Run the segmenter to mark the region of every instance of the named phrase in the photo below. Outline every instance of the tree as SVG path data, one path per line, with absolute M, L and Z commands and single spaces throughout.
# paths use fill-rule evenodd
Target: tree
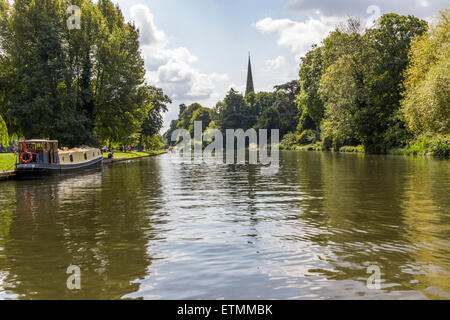
M 179 112 L 178 119 L 181 119 L 182 115 L 187 108 L 188 107 L 184 104 L 180 104 L 179 108 Z
M 168 112 L 167 104 L 172 103 L 171 99 L 163 93 L 162 89 L 147 85 L 140 88 L 140 94 L 143 100 L 143 105 L 145 105 L 147 110 L 147 116 L 142 125 L 140 133 L 139 144 L 139 149 L 143 148 L 142 147 L 142 141 L 143 137 L 151 137 L 159 133 L 163 125 L 162 112 Z
M 365 35 L 368 46 L 366 50 L 374 52 L 371 56 L 371 66 L 368 70 L 366 85 L 368 92 L 368 105 L 360 111 L 358 116 L 361 124 L 358 128 L 358 133 L 368 152 L 384 152 L 394 146 L 405 145 L 408 135 L 400 116 L 400 102 L 403 92 L 404 73 L 409 61 L 409 54 L 411 43 L 415 37 L 420 36 L 427 31 L 427 22 L 412 16 L 404 16 L 391 13 L 382 16 L 374 28 L 368 29 Z
M 297 95 L 298 108 L 301 115 L 299 121 L 297 130 L 301 132 L 308 129 L 320 130 L 320 126 L 324 115 L 325 106 L 318 91 L 319 91 L 321 78 L 324 72 L 324 67 L 322 54 L 323 47 L 314 46 L 312 50 L 308 52 L 302 59 L 299 75 L 300 79 L 300 91 Z
M 164 146 L 163 139 L 159 134 L 155 134 L 151 136 L 145 136 L 143 139 L 143 143 L 147 149 L 148 150 L 158 150 L 163 148 Z
M 290 100 L 294 100 L 299 93 L 300 91 L 300 85 L 298 80 L 293 80 L 286 83 L 279 85 L 274 86 L 275 91 L 276 93 L 283 92 L 287 94 Z
M 280 112 L 276 106 L 272 106 L 268 108 L 267 108 L 260 117 L 259 117 L 257 122 L 254 127 L 256 129 L 265 129 L 269 130 L 269 134 L 273 128 L 279 130 L 282 126 L 282 122 Z M 283 135 L 283 133 L 280 134 Z
M 125 23 L 121 12 L 108 1 L 104 0 L 98 3 L 108 26 L 107 40 L 102 42 L 98 50 L 97 80 L 95 89 L 96 97 L 96 109 L 95 130 L 101 140 L 119 144 L 123 139 L 140 130 L 143 122 L 148 116 L 147 102 L 148 98 L 146 89 L 140 89 L 144 84 L 144 77 L 145 73 L 144 62 L 139 49 L 139 34 L 135 26 L 130 23 Z
M 177 128 L 180 129 L 184 129 L 188 130 L 191 123 L 191 120 L 194 113 L 197 109 L 201 109 L 202 107 L 200 104 L 196 103 L 192 103 L 192 104 L 187 107 L 188 108 L 183 108 L 184 110 L 179 119 L 177 124 Z M 180 112 L 182 106 L 185 106 L 183 105 L 181 106 L 180 107 Z
M 3 119 L 1 115 L 0 116 L 0 145 L 7 145 L 9 141 L 7 140 L 9 140 L 8 136 L 8 132 L 6 124 Z
M 199 108 L 194 111 L 194 112 L 190 121 L 190 124 L 188 129 L 191 135 L 195 134 L 194 133 L 194 125 L 196 121 L 201 121 L 202 123 L 202 133 L 204 132 L 211 122 L 211 110 L 207 108 Z
M 358 111 L 359 107 L 358 100 L 358 84 L 352 71 L 355 67 L 356 62 L 349 56 L 345 55 L 334 64 L 328 68 L 321 81 L 322 85 L 320 92 L 325 102 L 325 116 L 322 125 L 322 136 L 324 140 L 329 138 L 336 149 L 345 144 L 354 141 L 356 138 L 355 134 L 357 126 L 354 116 Z
M 286 134 L 289 132 L 294 132 L 299 122 L 299 112 L 298 107 L 296 101 L 296 97 L 300 91 L 300 86 L 298 81 L 295 80 L 275 87 L 276 98 L 274 103 L 274 107 L 277 108 L 280 114 L 281 127 L 279 128 L 282 135 Z
M 245 96 L 245 101 L 249 107 L 251 109 L 248 111 L 252 113 L 254 117 L 258 117 L 262 115 L 266 109 L 270 108 L 274 103 L 275 102 L 276 94 L 273 92 L 263 92 L 253 93 L 253 92 Z
M 246 130 L 252 127 L 256 121 L 257 116 L 254 111 L 247 103 L 242 94 L 238 93 L 238 92 L 231 88 L 224 100 L 222 105 L 220 103 L 220 110 L 218 110 L 218 115 L 217 124 L 222 130 L 231 129 L 242 129 Z
M 449 45 L 450 23 L 450 9 L 448 8 L 441 12 L 437 24 L 428 32 L 419 37 L 413 42 L 410 55 L 410 63 L 406 73 L 404 98 L 402 101 L 402 111 L 408 127 L 417 135 L 421 135 L 450 134 L 450 63 L 449 58 L 450 52 Z
M 139 44 L 139 33 L 134 23 L 126 23 L 120 9 L 109 0 L 99 0 L 96 5 L 92 0 L 45 0 L 41 1 L 27 0 L 16 0 L 12 7 L 4 0 L 0 1 L 0 113 L 10 132 L 30 138 L 47 138 L 58 139 L 62 145 L 71 146 L 94 143 L 123 143 L 134 139 L 144 126 L 146 131 L 158 131 L 162 124 L 161 113 L 166 110 L 159 105 L 152 105 L 152 101 L 158 100 L 162 94 L 159 89 L 149 87 L 144 83 L 145 70 Z M 68 17 L 66 10 L 70 4 L 77 5 L 82 9 L 82 18 L 81 29 L 68 30 L 66 22 Z
M 344 26 L 340 26 L 324 40 L 322 49 L 315 48 L 316 56 L 312 55 L 301 68 L 302 79 L 312 79 L 312 81 L 303 80 L 301 93 L 298 98 L 302 111 L 318 110 L 316 119 L 320 119 L 321 104 L 325 105 L 324 118 L 321 126 L 324 139 L 331 140 L 336 148 L 343 143 L 362 143 L 366 151 L 372 153 L 384 152 L 393 146 L 405 143 L 407 136 L 399 115 L 400 101 L 402 89 L 403 73 L 407 65 L 409 48 L 413 38 L 425 32 L 427 27 L 426 22 L 412 16 L 402 16 L 395 14 L 387 14 L 380 18 L 375 27 L 364 31 L 358 19 L 350 18 Z M 322 66 L 316 70 L 311 67 L 314 56 Z M 322 73 L 319 85 L 312 75 Z M 306 127 L 303 122 L 305 113 L 302 113 L 300 129 Z M 320 98 L 315 97 L 314 92 L 319 87 Z M 317 125 L 317 121 L 311 116 L 313 124 Z
M 321 98 L 325 105 L 324 118 L 321 125 L 322 136 L 323 140 L 330 140 L 334 148 L 337 149 L 344 144 L 351 144 L 358 143 L 360 140 L 358 129 L 358 114 L 367 104 L 367 91 L 364 84 L 370 63 L 370 52 L 367 48 L 363 35 L 363 31 L 359 20 L 354 18 L 350 18 L 345 26 L 342 26 L 328 36 L 324 41 L 323 59 L 328 66 L 321 78 L 321 84 L 319 91 Z
M 86 126 L 87 120 L 85 116 L 74 111 L 76 107 L 73 103 L 74 99 L 72 93 L 68 91 L 67 79 L 70 79 L 70 69 L 67 59 L 67 48 L 64 44 L 66 41 L 65 11 L 63 7 L 63 0 L 36 1 L 18 0 L 10 11 L 9 29 L 12 36 L 6 39 L 6 52 L 15 73 L 15 88 L 10 98 L 9 115 L 17 120 L 19 131 L 28 138 L 35 137 L 53 137 L 69 144 L 73 142 L 74 135 L 79 134 L 83 142 L 90 139 L 89 130 Z
M 8 38 L 10 34 L 8 17 L 9 3 L 5 0 L 0 0 L 0 144 L 4 145 L 8 144 L 8 130 L 7 119 L 9 108 L 9 98 L 12 88 L 11 81 L 12 70 L 9 57 L 4 53 L 8 42 Z
M 169 128 L 163 136 L 163 140 L 165 141 L 167 145 L 171 146 L 175 145 L 175 142 L 177 141 L 172 141 L 172 135 L 175 130 L 177 130 L 177 126 L 178 120 L 172 120 Z

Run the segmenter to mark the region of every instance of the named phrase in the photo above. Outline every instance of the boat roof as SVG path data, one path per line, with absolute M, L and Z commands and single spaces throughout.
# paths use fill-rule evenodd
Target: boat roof
M 57 140 L 44 140 L 38 139 L 34 139 L 32 140 L 25 140 L 26 143 L 40 143 L 45 142 L 52 143 L 56 143 L 59 141 Z

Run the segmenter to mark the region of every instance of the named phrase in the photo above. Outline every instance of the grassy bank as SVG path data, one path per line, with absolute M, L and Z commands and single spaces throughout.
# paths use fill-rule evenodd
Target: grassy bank
M 0 171 L 10 170 L 14 170 L 14 168 L 13 166 L 15 162 L 15 157 L 13 153 L 0 153 Z
M 298 146 L 293 150 L 304 151 L 327 151 L 322 148 L 322 146 L 320 142 L 313 144 Z M 360 145 L 361 146 L 345 146 L 341 147 L 338 151 L 344 153 L 365 153 L 364 147 Z
M 151 155 L 157 155 L 162 154 L 168 152 L 164 150 L 158 150 L 156 151 L 151 151 L 139 152 L 135 151 L 129 152 L 113 152 L 114 156 L 113 159 L 130 159 L 148 156 Z M 108 159 L 108 153 L 103 153 L 104 159 Z
M 387 151 L 386 154 L 395 155 L 427 156 L 429 156 L 444 159 L 450 159 L 450 135 L 440 135 L 442 136 L 428 137 L 422 137 L 410 142 L 407 146 L 400 148 L 393 148 Z M 360 145 L 356 146 L 343 146 L 336 150 L 331 150 L 323 147 L 322 142 L 318 141 L 314 143 L 301 145 L 298 141 L 299 139 L 292 134 L 287 134 L 280 144 L 280 149 L 283 150 L 315 151 L 330 151 L 348 153 L 366 153 L 364 146 Z

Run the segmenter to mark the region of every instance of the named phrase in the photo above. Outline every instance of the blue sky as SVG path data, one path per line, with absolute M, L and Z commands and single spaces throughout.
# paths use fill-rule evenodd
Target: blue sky
M 197 102 L 206 107 L 211 107 L 225 96 L 230 87 L 243 91 L 245 86 L 248 52 L 251 52 L 256 91 L 271 90 L 274 86 L 297 78 L 299 59 L 314 43 L 318 43 L 339 23 L 345 20 L 349 15 L 358 16 L 365 22 L 370 23 L 372 17 L 385 13 L 392 12 L 403 14 L 413 14 L 422 18 L 429 19 L 449 4 L 446 0 L 358 0 L 213 0 L 116 0 L 122 9 L 126 19 L 135 21 L 140 29 L 142 50 L 146 63 L 148 83 L 162 88 L 174 101 L 165 117 L 165 130 L 171 121 L 177 117 L 179 104 Z

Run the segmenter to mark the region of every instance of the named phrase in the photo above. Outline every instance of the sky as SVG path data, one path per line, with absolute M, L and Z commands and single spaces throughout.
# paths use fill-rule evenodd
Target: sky
M 350 16 L 358 16 L 369 26 L 378 15 L 392 12 L 403 14 L 411 14 L 429 20 L 449 4 L 449 0 L 112 0 L 118 3 L 124 14 L 126 19 L 134 21 L 140 30 L 141 47 L 147 71 L 147 83 L 161 88 L 173 101 L 164 117 L 165 122 L 163 131 L 167 130 L 171 120 L 176 119 L 179 111 L 179 104 L 197 102 L 210 108 L 223 98 L 231 87 L 241 92 L 245 91 L 248 54 L 251 54 L 255 91 L 272 91 L 273 86 L 297 79 L 300 59 L 314 44 L 318 44 L 335 26 Z

